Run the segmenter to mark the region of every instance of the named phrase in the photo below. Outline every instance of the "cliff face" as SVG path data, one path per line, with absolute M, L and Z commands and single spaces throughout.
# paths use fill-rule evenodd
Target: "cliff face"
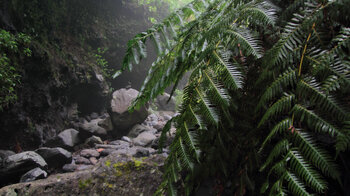
M 19 70 L 22 76 L 20 86 L 17 90 L 18 101 L 0 113 L 0 149 L 9 149 L 13 150 L 30 149 L 37 147 L 64 129 L 72 126 L 73 122 L 94 112 L 101 113 L 106 110 L 107 98 L 111 92 L 111 88 L 117 89 L 131 83 L 134 88 L 139 87 L 148 68 L 147 66 L 142 66 L 132 75 L 126 75 L 118 80 L 112 81 L 108 78 L 112 72 L 110 68 L 119 69 L 127 42 L 133 35 L 145 29 L 151 25 L 147 17 L 153 15 L 144 7 L 140 7 L 131 1 L 119 0 L 62 0 L 54 1 L 34 0 L 29 1 L 11 0 L 7 1 L 0 1 L 0 28 L 9 31 L 14 34 L 22 32 L 32 37 L 30 48 L 32 52 L 32 57 L 18 60 Z M 158 13 L 160 17 L 166 14 Z

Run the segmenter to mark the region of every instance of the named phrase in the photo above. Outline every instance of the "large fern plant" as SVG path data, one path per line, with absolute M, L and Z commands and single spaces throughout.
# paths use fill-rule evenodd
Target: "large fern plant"
M 132 70 L 132 65 L 137 64 L 146 56 L 146 41 L 150 39 L 154 42 L 158 52 L 158 58 L 153 64 L 136 100 L 130 110 L 138 108 L 164 91 L 169 85 L 174 84 L 173 91 L 186 71 L 192 73 L 185 89 L 180 114 L 169 121 L 163 130 L 160 141 L 161 146 L 172 124 L 177 128 L 175 139 L 170 147 L 170 153 L 165 165 L 164 179 L 156 194 L 189 195 L 197 190 L 202 180 L 215 179 L 215 190 L 217 195 L 259 195 L 263 194 L 276 195 L 306 195 L 326 193 L 331 190 L 342 195 L 342 172 L 347 163 L 340 163 L 339 157 L 349 149 L 350 139 L 349 92 L 350 66 L 349 62 L 350 42 L 349 16 L 341 16 L 340 7 L 350 8 L 350 2 L 346 0 L 331 1 L 297 0 L 291 3 L 275 1 L 283 10 L 267 1 L 257 0 L 195 0 L 146 32 L 137 35 L 129 43 L 122 69 L 115 74 L 116 78 L 123 70 Z

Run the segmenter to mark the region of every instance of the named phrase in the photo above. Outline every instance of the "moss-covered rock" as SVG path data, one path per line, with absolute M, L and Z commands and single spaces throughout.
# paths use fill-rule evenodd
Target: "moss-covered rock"
M 103 159 L 96 165 L 92 169 L 69 173 L 52 175 L 46 179 L 34 181 L 29 183 L 24 183 L 14 184 L 0 189 L 0 195 L 31 195 L 35 196 L 46 195 L 117 195 L 130 196 L 151 195 L 154 193 L 161 181 L 162 173 L 159 168 L 163 165 L 164 159 L 161 155 L 157 155 L 146 158 L 134 158 L 124 155 L 119 155 L 111 154 Z

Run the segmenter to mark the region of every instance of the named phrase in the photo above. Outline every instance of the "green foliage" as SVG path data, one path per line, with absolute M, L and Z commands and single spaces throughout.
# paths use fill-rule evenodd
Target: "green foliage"
M 93 55 L 96 60 L 96 64 L 101 68 L 102 72 L 103 73 L 105 77 L 110 78 L 113 71 L 114 70 L 110 68 L 107 61 L 103 56 L 104 54 L 108 49 L 108 48 L 101 49 L 103 48 L 97 48 L 97 53 L 93 54 Z
M 342 173 L 339 164 L 347 164 L 337 160 L 338 156 L 350 147 L 348 99 L 350 95 L 349 82 L 350 21 L 338 16 L 338 8 L 342 6 L 350 7 L 349 1 L 299 1 L 295 3 L 276 2 L 289 11 L 277 19 L 278 8 L 268 1 L 256 0 L 249 1 L 239 0 L 197 0 L 187 5 L 171 15 L 163 21 L 129 41 L 126 55 L 124 59 L 122 70 L 116 72 L 115 77 L 125 70 L 129 70 L 147 56 L 145 41 L 152 40 L 158 53 L 158 58 L 153 64 L 137 98 L 130 109 L 131 111 L 138 108 L 164 91 L 167 86 L 174 84 L 172 95 L 180 79 L 187 71 L 191 73 L 189 81 L 184 90 L 180 114 L 169 121 L 163 130 L 160 140 L 160 146 L 164 141 L 172 123 L 177 129 L 175 138 L 170 147 L 170 153 L 165 165 L 164 179 L 155 195 L 176 195 L 178 191 L 183 190 L 179 195 L 189 195 L 197 189 L 203 179 L 214 178 L 232 184 L 227 193 L 231 195 L 258 195 L 262 194 L 277 195 L 302 195 L 325 194 L 329 191 L 342 194 L 334 185 L 341 187 Z M 266 32 L 281 31 L 271 36 Z M 216 194 L 223 195 L 220 189 Z
M 178 111 L 180 110 L 180 106 L 182 105 L 183 95 L 183 90 L 176 89 L 175 92 L 175 110 Z
M 20 70 L 21 69 L 18 63 L 19 59 L 31 56 L 31 50 L 27 47 L 30 42 L 30 37 L 22 33 L 15 35 L 7 31 L 0 29 L 0 112 L 11 103 L 14 103 L 17 99 L 17 94 L 16 92 L 17 88 L 20 84 L 21 75 Z

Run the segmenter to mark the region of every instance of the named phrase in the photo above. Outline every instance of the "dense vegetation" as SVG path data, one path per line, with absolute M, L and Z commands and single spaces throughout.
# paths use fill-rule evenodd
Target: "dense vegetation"
M 30 37 L 22 33 L 18 34 L 19 35 L 14 35 L 7 31 L 0 28 L 0 112 L 11 103 L 15 102 L 17 99 L 16 91 L 17 87 L 20 83 L 20 77 L 21 79 L 20 71 L 21 67 L 18 64 L 18 59 L 24 58 L 31 55 L 31 50 L 27 47 L 30 42 Z
M 179 81 L 186 72 L 191 72 L 190 78 L 184 90 L 183 101 L 179 115 L 170 120 L 163 130 L 161 144 L 165 138 L 172 122 L 178 129 L 165 167 L 164 180 L 157 193 L 162 195 L 166 191 L 169 195 L 184 194 L 189 195 L 197 190 L 201 182 L 210 179 L 215 179 L 216 195 L 259 195 L 263 194 L 276 195 L 309 195 L 313 194 L 344 195 L 346 191 L 348 170 L 347 155 L 350 143 L 349 88 L 350 66 L 349 62 L 350 44 L 350 16 L 347 12 L 350 8 L 350 0 L 311 0 L 279 1 L 247 0 L 196 0 L 171 15 L 163 21 L 129 41 L 122 69 L 113 76 L 117 77 L 123 70 L 132 70 L 132 65 L 137 63 L 147 55 L 145 43 L 151 38 L 158 52 L 158 58 L 153 64 L 136 100 L 131 110 L 138 108 L 164 91 L 169 85 L 174 84 L 173 93 Z

